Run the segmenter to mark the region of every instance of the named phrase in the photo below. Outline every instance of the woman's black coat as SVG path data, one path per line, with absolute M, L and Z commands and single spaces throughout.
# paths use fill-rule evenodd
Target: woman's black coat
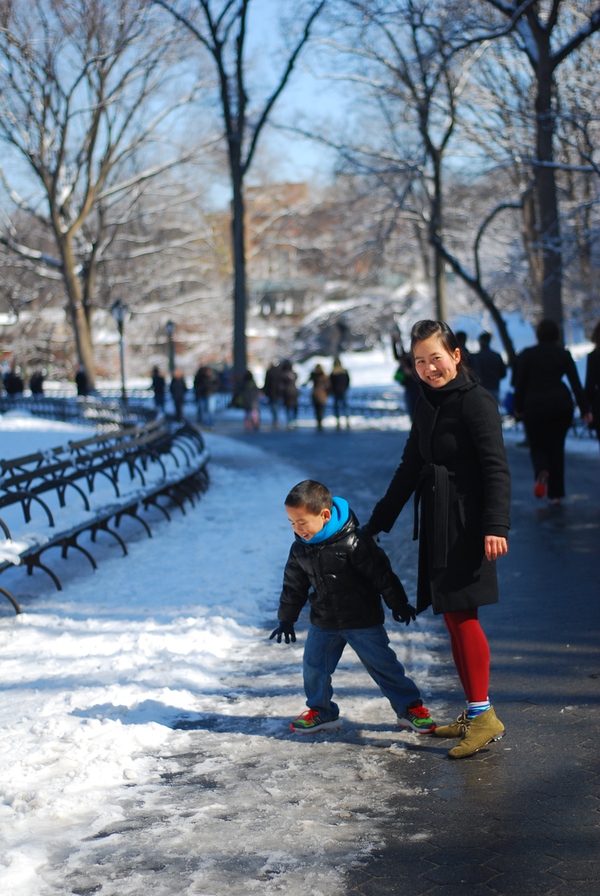
M 350 511 L 350 517 L 340 530 L 324 541 L 313 545 L 296 536 L 286 565 L 278 615 L 278 620 L 292 623 L 296 621 L 303 606 L 309 599 L 311 607 L 310 619 L 313 624 L 329 630 L 366 628 L 382 624 L 384 620 L 381 595 L 390 609 L 400 611 L 408 605 L 406 592 L 393 570 L 386 554 L 370 537 L 358 529 L 355 515 Z
M 498 592 L 495 561 L 485 559 L 484 540 L 485 535 L 507 536 L 510 523 L 510 478 L 497 403 L 490 393 L 461 373 L 453 380 L 437 390 L 424 384 L 415 409 L 413 425 L 399 465 L 385 495 L 374 509 L 366 529 L 371 532 L 390 531 L 397 517 L 411 495 L 415 492 L 415 506 L 420 503 L 419 559 L 417 597 L 417 613 L 423 612 L 431 603 L 436 614 L 477 607 L 498 601 Z M 417 521 L 415 517 L 415 539 L 417 535 Z
M 588 403 L 571 354 L 556 342 L 541 342 L 536 345 L 524 349 L 518 357 L 515 379 L 514 412 L 528 421 L 558 416 L 563 417 L 573 413 L 573 401 L 568 388 L 562 378 L 567 377 L 582 415 L 588 412 Z
M 593 426 L 600 439 L 600 349 L 598 347 L 587 356 L 585 388 L 585 394 L 590 406 L 593 417 Z

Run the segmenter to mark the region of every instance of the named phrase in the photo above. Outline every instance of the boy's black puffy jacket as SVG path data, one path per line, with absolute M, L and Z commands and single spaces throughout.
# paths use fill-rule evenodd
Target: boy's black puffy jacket
M 392 568 L 387 556 L 371 537 L 360 530 L 355 515 L 350 510 L 350 517 L 343 527 L 325 541 L 312 545 L 296 536 L 286 565 L 278 615 L 280 621 L 295 623 L 308 598 L 311 605 L 310 621 L 319 627 L 331 630 L 372 627 L 383 623 L 384 617 L 381 595 L 390 609 L 399 611 L 409 603 L 404 588 Z

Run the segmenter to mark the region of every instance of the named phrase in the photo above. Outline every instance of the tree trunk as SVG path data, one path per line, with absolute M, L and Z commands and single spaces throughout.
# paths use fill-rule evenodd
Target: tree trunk
M 442 241 L 442 195 L 441 172 L 441 159 L 437 152 L 433 152 L 432 156 L 434 168 L 434 194 L 432 202 L 430 230 L 430 241 L 434 250 L 434 279 L 436 316 L 438 320 L 447 321 L 447 316 L 445 260 L 439 249 L 439 245 Z
M 536 130 L 537 162 L 542 164 L 535 165 L 534 181 L 539 218 L 538 222 L 542 254 L 543 273 L 542 290 L 542 305 L 544 317 L 554 320 L 562 329 L 563 320 L 562 301 L 562 249 L 554 163 L 554 149 L 553 142 L 555 127 L 553 103 L 554 84 L 550 56 L 549 40 L 538 40 L 539 60 L 536 71 L 537 85 L 537 93 L 535 105 L 536 115 Z
M 79 364 L 84 367 L 90 388 L 95 388 L 95 374 L 91 328 L 86 316 L 82 299 L 82 285 L 75 269 L 75 262 L 70 241 L 62 232 L 57 237 L 63 263 L 63 274 L 68 300 L 68 313 L 74 333 L 76 349 Z
M 543 264 L 536 210 L 536 199 L 532 188 L 528 188 L 523 195 L 522 221 L 523 225 L 523 242 L 527 258 L 529 274 L 529 291 L 536 313 L 542 310 Z
M 243 177 L 238 166 L 232 165 L 233 204 L 232 215 L 232 247 L 234 274 L 234 347 L 233 358 L 234 374 L 237 381 L 241 383 L 247 367 L 246 329 L 246 312 L 247 308 L 246 285 L 245 228 L 244 210 Z

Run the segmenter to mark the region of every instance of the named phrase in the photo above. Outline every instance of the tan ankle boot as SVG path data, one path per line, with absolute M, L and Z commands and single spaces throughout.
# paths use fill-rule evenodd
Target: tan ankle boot
M 464 736 L 471 722 L 472 721 L 467 719 L 467 711 L 466 709 L 457 717 L 456 721 L 450 724 L 436 727 L 432 734 L 438 737 L 444 737 L 451 738 Z
M 504 736 L 505 732 L 504 726 L 496 716 L 494 709 L 490 706 L 490 709 L 472 719 L 460 744 L 452 748 L 448 753 L 448 757 L 452 759 L 464 758 L 473 754 L 492 741 L 498 740 Z

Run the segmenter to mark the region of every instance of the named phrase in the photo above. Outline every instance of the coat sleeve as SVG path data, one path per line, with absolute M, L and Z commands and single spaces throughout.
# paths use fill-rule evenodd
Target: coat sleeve
M 501 421 L 496 401 L 485 389 L 478 387 L 467 393 L 463 401 L 463 420 L 471 435 L 478 454 L 483 474 L 484 486 L 484 499 L 483 534 L 507 537 L 510 526 L 510 473 L 504 444 Z
M 371 534 L 382 531 L 389 532 L 393 526 L 402 509 L 416 488 L 424 462 L 419 449 L 419 432 L 414 423 L 405 446 L 400 463 L 383 498 L 377 503 L 366 526 Z
M 284 578 L 277 618 L 281 621 L 294 623 L 298 618 L 303 607 L 307 601 L 310 588 L 310 582 L 308 576 L 299 563 L 292 545 L 284 573 Z
M 591 403 L 594 397 L 596 386 L 596 378 L 594 375 L 594 361 L 593 352 L 587 355 L 586 364 L 586 372 L 584 390 L 589 403 Z
M 355 534 L 356 542 L 355 547 L 350 556 L 352 565 L 358 572 L 383 598 L 387 606 L 392 610 L 404 608 L 409 602 L 406 592 L 399 578 L 393 570 L 388 556 L 374 541 L 371 537 L 357 530 Z
M 514 370 L 514 412 L 518 415 L 522 415 L 524 410 L 524 399 L 529 376 L 530 354 L 526 348 L 518 357 L 516 363 Z
M 571 353 L 565 350 L 566 360 L 566 374 L 582 417 L 589 412 L 589 403 L 587 397 L 583 388 L 574 362 Z

